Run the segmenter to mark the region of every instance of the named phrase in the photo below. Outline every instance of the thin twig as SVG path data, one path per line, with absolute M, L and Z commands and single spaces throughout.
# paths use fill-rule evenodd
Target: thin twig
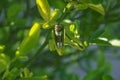
M 39 57 L 39 56 L 43 50 L 46 46 L 47 44 L 47 39 L 43 44 L 38 50 L 32 58 L 27 62 L 26 63 L 24 66 L 24 67 L 28 67 L 34 62 L 37 57 Z

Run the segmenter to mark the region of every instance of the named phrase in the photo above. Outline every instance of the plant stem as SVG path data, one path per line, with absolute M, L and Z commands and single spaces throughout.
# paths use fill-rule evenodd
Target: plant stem
M 35 54 L 29 61 L 25 63 L 24 67 L 28 67 L 34 62 L 37 57 L 39 57 L 40 54 L 46 46 L 47 44 L 47 39 L 43 44 L 38 50 Z
M 63 19 L 65 19 L 68 15 L 69 17 L 70 12 L 74 9 L 70 8 L 69 9 L 65 7 L 63 11 L 62 16 L 56 21 L 59 23 L 63 21 Z
M 65 7 L 65 12 L 63 12 L 63 13 L 59 20 L 58 19 L 58 23 L 59 23 L 66 17 L 69 12 L 68 9 L 67 11 Z

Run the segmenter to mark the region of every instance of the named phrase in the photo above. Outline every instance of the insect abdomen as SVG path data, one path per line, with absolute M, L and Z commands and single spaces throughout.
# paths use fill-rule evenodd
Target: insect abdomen
M 55 38 L 56 44 L 58 48 L 62 48 L 63 44 L 62 41 L 63 33 L 63 29 L 61 25 L 60 24 L 56 24 L 58 25 L 55 25 L 54 34 L 55 32 Z

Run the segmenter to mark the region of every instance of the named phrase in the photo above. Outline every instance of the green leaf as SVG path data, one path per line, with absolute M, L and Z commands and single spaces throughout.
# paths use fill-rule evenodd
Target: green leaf
M 2 53 L 4 51 L 5 47 L 4 45 L 0 45 L 0 53 Z
M 115 80 L 111 77 L 113 76 L 108 75 L 104 75 L 103 78 L 103 80 Z
M 80 36 L 79 32 L 78 32 L 80 27 L 79 24 L 80 23 L 76 20 L 72 23 L 70 23 L 69 28 L 68 30 L 68 27 L 65 27 L 65 28 L 67 35 L 69 35 L 70 36 L 78 39 Z
M 85 48 L 84 47 L 80 41 L 80 40 L 69 35 L 68 37 L 68 34 L 65 38 L 65 43 L 81 51 Z
M 102 4 L 96 4 L 98 5 L 89 3 L 88 6 L 90 8 L 98 12 L 103 15 L 105 15 L 105 12 L 103 7 Z
M 4 54 L 5 53 L 0 53 L 0 73 L 6 69 L 9 64 L 9 57 Z
M 101 73 L 99 69 L 97 69 L 93 71 L 87 74 L 88 75 L 84 77 L 83 80 L 100 80 L 102 78 L 100 78 L 102 74 Z
M 29 71 L 29 69 L 28 68 L 24 68 L 24 77 L 27 78 L 28 77 L 32 77 L 33 73 Z
M 67 75 L 68 76 L 67 80 L 79 80 L 79 78 L 75 73 L 72 73 Z
M 51 7 L 52 5 L 52 8 L 56 8 L 60 10 L 62 12 L 66 5 L 63 0 L 48 0 L 50 4 Z
M 82 43 L 79 38 L 80 36 L 79 31 L 78 33 L 79 25 L 77 19 L 75 22 L 69 25 L 69 30 L 68 27 L 65 27 L 66 33 L 65 40 L 65 44 L 69 45 L 79 50 L 83 50 L 84 48 L 83 44 Z
M 99 58 L 98 56 L 98 67 L 100 67 L 104 66 L 105 62 L 105 60 L 104 53 L 101 51 L 99 51 L 98 54 Z
M 55 47 L 54 40 L 49 40 L 49 47 L 50 51 L 54 51 L 55 49 Z
M 38 9 L 40 13 L 40 14 L 45 21 L 49 21 L 50 19 L 50 8 L 49 4 L 47 0 L 36 0 L 36 2 Z
M 29 59 L 28 56 L 19 56 L 18 59 L 22 61 L 27 61 Z
M 76 25 L 72 24 L 70 26 L 70 31 L 74 33 L 75 31 L 75 26 Z
M 21 10 L 24 9 L 22 5 L 20 4 L 15 4 L 11 5 L 8 9 L 7 16 L 9 20 L 10 18 L 10 20 L 17 17 Z
M 107 41 L 102 40 L 98 39 L 96 39 L 92 41 L 89 43 L 93 45 L 106 46 L 112 46 L 111 43 L 110 43 Z
M 35 22 L 29 32 L 28 36 L 24 38 L 24 39 L 20 45 L 20 46 L 17 52 L 16 51 L 16 55 L 25 55 L 29 53 L 37 44 L 39 39 L 40 33 L 40 24 L 37 22 Z
M 50 22 L 55 22 L 60 16 L 60 10 L 59 9 L 55 9 L 52 13 L 50 18 Z
M 104 1 L 102 0 L 92 0 L 92 2 L 96 4 L 101 3 Z
M 85 3 L 91 3 L 93 1 L 89 0 L 80 0 L 80 2 Z
M 98 39 L 96 38 L 101 37 L 99 36 L 105 32 L 105 30 L 103 29 L 99 29 L 94 32 L 93 33 L 91 36 L 89 41 L 91 42 L 93 40 Z
M 14 23 L 16 24 L 13 24 L 18 26 L 16 27 L 20 27 L 20 28 L 25 26 L 27 22 L 27 20 L 22 18 L 23 19 L 18 18 L 20 19 L 17 18 Z
M 24 78 L 18 79 L 21 80 L 48 80 L 46 75 L 44 76 L 38 77 L 34 77 Z
M 82 4 L 75 5 L 75 8 L 82 10 L 84 10 L 88 8 L 88 5 L 84 3 Z
M 112 46 L 120 47 L 120 40 L 118 39 L 112 39 L 114 40 L 110 40 L 109 43 L 111 43 Z
M 103 66 L 92 71 L 87 74 L 83 79 L 84 80 L 102 80 L 103 75 L 106 73 L 109 73 L 107 72 L 111 70 L 109 70 L 110 68 L 110 67 L 109 63 L 106 62 Z
M 9 72 L 8 73 L 6 76 L 7 80 L 15 80 L 16 77 L 20 74 L 21 70 L 16 68 L 11 68 L 13 69 Z
M 112 0 L 109 0 L 106 5 L 106 13 L 108 11 L 112 3 Z
M 50 27 L 50 23 L 48 22 L 46 22 L 42 25 L 43 29 L 49 29 Z

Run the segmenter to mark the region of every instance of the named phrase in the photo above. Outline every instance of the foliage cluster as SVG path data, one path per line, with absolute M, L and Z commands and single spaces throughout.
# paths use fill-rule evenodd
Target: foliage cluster
M 120 0 L 5 0 L 0 3 L 0 78 L 3 80 L 114 80 L 110 74 L 111 66 L 110 62 L 107 61 L 105 57 L 105 51 L 109 51 L 109 47 L 120 47 L 120 37 L 119 26 L 120 19 L 119 10 Z M 79 70 L 86 72 L 86 76 L 81 79 L 81 75 L 74 73 L 77 71 L 71 71 L 71 66 L 73 66 L 76 65 Z M 60 30 L 61 37 L 56 37 L 55 29 L 55 25 L 59 24 L 62 26 L 62 30 Z M 120 56 L 117 52 L 113 52 L 112 56 L 117 55 L 116 59 Z M 62 43 L 62 47 L 59 47 L 58 42 Z

